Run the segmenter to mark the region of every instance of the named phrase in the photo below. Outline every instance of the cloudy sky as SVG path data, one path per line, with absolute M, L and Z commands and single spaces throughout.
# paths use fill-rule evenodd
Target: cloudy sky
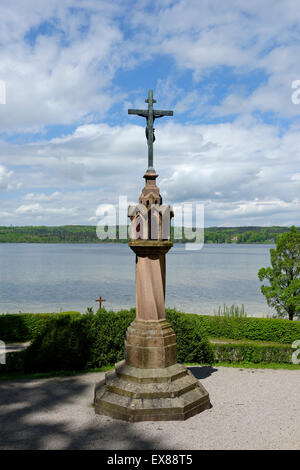
M 145 119 L 127 114 L 128 107 L 144 108 L 148 89 L 153 89 L 158 109 L 173 109 L 174 115 L 156 121 L 156 141 L 154 145 L 154 165 L 160 176 L 158 181 L 165 203 L 176 205 L 186 202 L 205 203 L 205 226 L 272 225 L 300 225 L 300 17 L 299 0 L 160 0 L 113 0 L 13 0 L 2 0 L 0 4 L 0 177 L 0 225 L 97 224 L 103 205 L 117 204 L 119 196 L 127 196 L 129 202 L 136 201 L 143 184 L 143 175 L 147 165 L 147 148 L 144 130 Z

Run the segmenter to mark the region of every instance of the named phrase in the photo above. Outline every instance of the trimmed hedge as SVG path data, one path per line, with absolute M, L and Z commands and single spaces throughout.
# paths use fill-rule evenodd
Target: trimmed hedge
M 124 358 L 124 343 L 126 330 L 135 317 L 135 310 L 115 312 L 107 312 L 103 309 L 95 314 L 87 314 L 79 316 L 65 315 L 48 322 L 22 356 L 24 372 L 42 372 L 58 370 L 82 370 L 112 365 Z M 214 358 L 211 346 L 203 330 L 194 319 L 176 312 L 168 312 L 168 319 L 172 325 L 177 336 L 178 356 L 178 362 L 212 363 Z M 9 367 L 4 367 L 3 372 L 14 371 L 14 360 Z
M 92 335 L 91 342 L 90 356 L 87 365 L 88 368 L 94 368 L 111 365 L 125 358 L 125 342 L 126 330 L 135 318 L 135 309 L 131 309 L 130 311 L 122 310 L 116 313 L 112 311 L 107 312 L 103 309 L 97 312 L 97 314 L 91 317 L 90 334 Z
M 215 316 L 191 314 L 184 314 L 186 318 L 194 318 L 195 323 L 210 336 L 217 338 L 244 339 L 267 341 L 271 341 L 283 343 L 291 343 L 296 340 L 300 339 L 300 321 L 290 321 L 283 319 L 276 319 L 247 317 L 243 318 L 222 316 Z M 0 315 L 0 339 L 4 341 L 28 341 L 34 339 L 41 331 L 47 321 L 66 315 L 77 316 L 81 316 L 80 312 L 63 312 L 65 313 L 15 314 L 4 314 Z M 182 314 L 174 309 L 166 309 L 167 318 L 173 315 Z M 128 311 L 122 309 L 124 316 Z M 134 316 L 135 309 L 130 310 Z
M 207 334 L 209 336 L 217 338 L 244 339 L 276 342 L 290 344 L 294 341 L 300 339 L 300 321 L 291 321 L 283 319 L 260 318 L 254 317 L 245 318 L 221 316 L 215 316 L 191 314 L 186 314 L 195 318 Z
M 23 372 L 24 370 L 24 366 L 25 356 L 26 350 L 21 350 L 23 351 L 13 352 L 6 354 L 6 364 L 4 365 L 0 365 L 0 374 L 3 373 L 12 372 L 10 371 L 17 372 Z
M 34 314 L 30 313 L 18 314 L 0 314 L 0 340 L 7 342 L 23 342 L 32 340 L 39 335 L 47 322 L 61 317 L 66 315 L 73 316 L 80 316 L 80 312 L 64 312 L 60 313 L 40 313 Z
M 31 345 L 25 350 L 24 359 L 24 372 L 44 372 L 52 370 L 81 370 L 85 369 L 89 357 L 90 341 L 90 316 L 72 316 L 66 315 L 55 319 L 47 323 L 40 334 L 36 337 Z
M 110 366 L 124 358 L 124 343 L 126 330 L 135 317 L 135 309 L 107 312 L 103 309 L 96 314 L 90 313 L 82 315 L 76 312 L 56 314 L 14 314 L 0 316 L 0 338 L 4 340 L 21 341 L 35 339 L 26 351 L 7 354 L 7 365 L 0 367 L 0 371 L 6 372 L 10 371 L 41 372 L 60 370 L 82 370 Z M 224 317 L 184 314 L 173 309 L 166 309 L 166 316 L 177 336 L 178 362 L 184 363 L 240 362 L 273 362 L 290 363 L 293 350 L 285 344 L 300 338 L 300 322 L 276 319 Z M 209 344 L 207 336 L 235 339 L 244 339 L 280 342 L 283 345 L 256 345 L 244 343 Z
M 227 344 L 214 343 L 212 346 L 214 353 L 215 362 L 238 362 L 267 363 L 291 363 L 291 357 L 293 352 L 292 348 L 284 345 L 280 346 L 254 345 L 250 345 L 246 343 L 242 343 L 238 344 L 234 343 L 225 343 Z
M 194 316 L 185 315 L 175 310 L 168 309 L 166 312 L 166 317 L 175 331 L 177 344 L 177 357 L 179 363 L 188 363 L 192 362 L 203 363 L 212 363 L 214 359 L 211 346 L 207 339 L 207 335 L 203 327 Z

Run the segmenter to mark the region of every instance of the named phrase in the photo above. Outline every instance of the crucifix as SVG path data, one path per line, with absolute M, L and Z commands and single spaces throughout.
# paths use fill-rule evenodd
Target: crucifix
M 170 236 L 171 219 L 173 212 L 171 206 L 162 205 L 162 198 L 156 180 L 158 176 L 153 167 L 153 150 L 154 134 L 153 123 L 156 117 L 173 116 L 173 111 L 153 110 L 153 90 L 148 91 L 148 110 L 129 109 L 128 113 L 146 117 L 146 135 L 148 146 L 148 169 L 143 176 L 145 185 L 138 199 L 139 203 L 128 207 L 128 215 L 131 221 L 130 240 L 128 244 L 135 255 L 136 305 L 136 317 L 127 328 L 125 344 L 125 359 L 115 364 L 115 370 L 107 373 L 95 386 L 94 405 L 95 413 L 130 422 L 151 421 L 184 420 L 211 407 L 209 395 L 206 390 L 186 367 L 177 362 L 177 352 L 176 335 L 171 325 L 166 318 L 165 305 L 166 279 L 166 255 L 173 245 Z
M 165 116 L 173 116 L 173 111 L 165 110 L 153 110 L 153 104 L 157 102 L 153 97 L 153 90 L 148 90 L 148 99 L 145 100 L 146 103 L 148 103 L 148 110 L 128 109 L 128 114 L 135 114 L 146 118 L 146 135 L 148 147 L 148 170 L 154 170 L 153 165 L 153 143 L 155 139 L 153 124 L 155 119 Z
M 106 300 L 107 299 L 102 299 L 101 295 L 98 300 L 94 300 L 97 302 L 99 302 L 99 310 L 101 310 L 102 306 L 102 302 L 105 302 Z

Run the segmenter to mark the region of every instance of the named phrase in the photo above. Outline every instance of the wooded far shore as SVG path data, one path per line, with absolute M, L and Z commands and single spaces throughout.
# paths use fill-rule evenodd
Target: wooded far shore
M 18 226 L 0 227 L 0 243 L 127 243 L 128 239 L 119 239 L 119 228 L 113 229 L 110 227 L 111 232 L 116 234 L 114 239 L 109 238 L 102 240 L 97 237 L 96 226 L 88 225 L 68 225 L 64 226 Z M 277 237 L 280 234 L 288 231 L 290 227 L 278 226 L 265 227 L 257 226 L 248 226 L 243 227 L 209 227 L 204 229 L 204 243 L 248 243 L 254 243 L 272 244 L 276 243 Z M 174 239 L 174 226 L 171 229 L 171 239 L 176 243 L 183 243 L 188 241 L 184 235 L 185 231 L 183 230 L 181 239 Z M 300 226 L 296 229 L 300 231 Z

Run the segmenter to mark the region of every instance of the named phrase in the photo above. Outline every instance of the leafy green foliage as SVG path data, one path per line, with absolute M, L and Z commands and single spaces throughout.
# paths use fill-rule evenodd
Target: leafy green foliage
M 213 363 L 213 354 L 210 343 L 209 344 L 205 330 L 195 317 L 185 314 L 179 312 L 174 309 L 167 309 L 166 313 L 166 317 L 173 328 L 176 334 L 178 357 L 178 362 L 182 363 L 186 362 L 209 363 Z
M 278 227 L 280 226 L 266 227 L 252 226 L 250 227 L 210 227 L 205 229 L 204 239 L 205 243 L 260 243 L 271 244 L 275 243 L 279 234 L 289 231 L 288 227 Z
M 218 308 L 218 310 L 216 313 L 214 310 L 214 314 L 220 316 L 240 317 L 247 317 L 247 313 L 246 313 L 244 308 L 244 304 L 240 307 L 236 305 L 231 305 L 230 307 L 225 304 L 223 304 L 223 308 L 222 309 L 220 305 Z
M 38 335 L 49 321 L 62 317 L 66 315 L 71 316 L 80 316 L 80 312 L 64 312 L 60 313 L 38 313 L 34 314 L 30 313 L 18 314 L 4 314 L 0 315 L 0 340 L 8 342 L 23 342 L 32 340 Z
M 107 366 L 111 366 L 124 358 L 124 343 L 126 330 L 135 317 L 135 309 L 113 312 L 102 309 L 95 314 L 91 312 L 83 315 L 77 314 L 45 314 L 39 319 L 40 325 L 35 329 L 35 338 L 31 346 L 25 351 L 9 354 L 7 366 L 1 366 L 1 372 L 5 373 L 9 371 L 44 372 L 56 370 L 85 370 Z M 174 309 L 166 309 L 167 319 L 171 324 L 177 336 L 178 361 L 182 363 L 213 363 L 213 350 L 218 354 L 217 360 L 221 361 L 282 362 L 287 362 L 292 348 L 285 343 L 291 343 L 300 338 L 300 322 L 280 319 L 250 318 L 239 316 L 210 316 L 191 314 L 185 314 Z M 207 336 L 218 338 L 243 339 L 258 340 L 283 343 L 282 345 L 260 345 L 246 343 L 242 344 L 209 344 Z M 9 315 L 17 320 L 18 315 Z
M 71 225 L 67 226 L 56 226 L 52 227 L 46 226 L 0 227 L 0 243 L 87 243 L 120 242 L 127 242 L 127 240 L 119 240 L 119 227 L 116 227 L 116 233 L 117 237 L 116 240 L 107 239 L 105 240 L 100 240 L 97 236 L 96 227 L 90 225 L 86 226 L 76 225 Z
M 124 346 L 126 330 L 135 317 L 135 309 L 115 312 L 102 309 L 95 314 L 89 313 L 79 316 L 63 316 L 46 323 L 44 327 L 27 350 L 23 352 L 24 370 L 29 373 L 56 370 L 81 370 L 112 365 L 124 358 Z M 168 311 L 168 318 L 177 335 L 178 361 L 183 362 L 213 363 L 213 355 L 211 347 L 200 324 L 198 324 L 194 318 L 175 311 Z
M 254 345 L 250 345 L 246 343 L 234 344 L 229 343 L 223 344 L 216 343 L 212 345 L 214 353 L 215 362 L 238 362 L 269 363 L 291 363 L 291 358 L 293 350 L 289 347 L 284 345 L 278 346 Z
M 107 311 L 101 308 L 93 318 L 90 328 L 91 338 L 91 348 L 89 360 L 87 366 L 90 367 L 100 367 L 108 365 L 112 365 L 120 360 L 124 359 L 125 347 L 125 340 L 126 330 L 135 317 L 135 309 L 131 309 L 130 311 L 122 310 L 116 313 L 112 311 Z
M 24 370 L 27 372 L 57 370 L 78 370 L 85 369 L 90 353 L 90 338 L 91 340 L 90 327 L 92 315 L 85 315 L 80 317 L 75 317 L 67 316 L 54 319 L 46 324 L 42 331 L 25 352 L 24 357 Z
M 109 239 L 101 240 L 97 237 L 95 226 L 73 225 L 69 226 L 59 226 L 55 227 L 41 226 L 5 227 L 0 227 L 0 243 L 91 243 L 118 242 L 127 243 L 126 239 L 119 240 L 119 226 L 116 227 L 116 240 Z M 279 234 L 289 231 L 287 227 L 257 227 L 210 227 L 205 229 L 204 237 L 205 243 L 275 243 Z M 184 239 L 184 230 L 180 239 L 174 240 L 174 228 L 172 225 L 171 230 L 171 239 L 176 242 L 182 242 L 189 241 Z M 124 226 L 121 231 L 124 232 Z
M 0 371 L 1 375 L 4 373 L 11 371 L 18 372 L 24 372 L 24 361 L 26 352 L 24 349 L 23 351 L 13 352 L 10 353 L 6 355 L 6 364 L 4 365 L 0 365 Z
M 217 316 L 190 314 L 185 315 L 193 316 L 197 322 L 199 322 L 207 335 L 216 338 L 243 339 L 278 342 L 281 343 L 291 343 L 300 338 L 300 322 L 296 321 L 290 322 L 284 319 L 261 318 L 255 317 L 243 317 Z
M 270 249 L 271 267 L 261 268 L 258 272 L 258 276 L 261 282 L 265 279 L 269 281 L 270 286 L 262 285 L 261 290 L 265 296 L 269 305 L 275 308 L 279 316 L 287 316 L 291 321 L 296 316 L 300 316 L 300 234 L 293 225 L 288 233 L 279 235 L 275 249 Z

